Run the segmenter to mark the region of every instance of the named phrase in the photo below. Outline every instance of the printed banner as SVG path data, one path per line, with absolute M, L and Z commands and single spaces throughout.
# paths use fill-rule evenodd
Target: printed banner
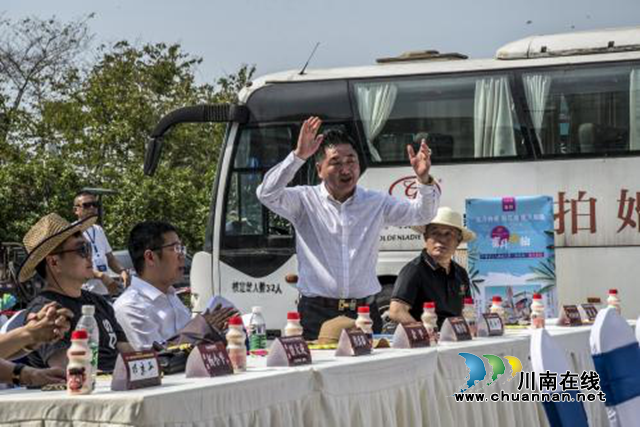
M 529 319 L 533 292 L 540 292 L 543 296 L 547 317 L 557 317 L 557 303 L 555 267 L 553 199 L 548 196 L 466 199 L 466 219 L 468 228 L 476 232 L 477 238 L 468 244 L 468 263 L 473 292 L 481 312 L 489 311 L 493 296 L 502 296 L 505 315 L 508 324 L 516 324 L 520 321 Z

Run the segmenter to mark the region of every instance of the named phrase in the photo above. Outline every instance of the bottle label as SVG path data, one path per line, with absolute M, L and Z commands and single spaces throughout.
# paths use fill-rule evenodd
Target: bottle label
M 243 348 L 227 348 L 228 355 L 234 370 L 234 372 L 241 372 L 246 370 L 246 350 Z
M 99 347 L 98 343 L 94 342 L 89 343 L 89 344 L 91 351 L 91 365 L 95 371 L 93 372 L 97 372 L 98 367 Z

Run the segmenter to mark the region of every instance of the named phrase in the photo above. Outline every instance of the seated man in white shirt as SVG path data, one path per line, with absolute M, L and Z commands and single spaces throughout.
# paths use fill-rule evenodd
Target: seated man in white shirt
M 406 226 L 427 224 L 434 217 L 439 204 L 440 190 L 429 173 L 431 164 L 429 147 L 423 139 L 417 154 L 410 145 L 407 149 L 410 163 L 416 175 L 418 192 L 413 200 L 395 198 L 385 193 L 368 190 L 357 185 L 360 175 L 358 155 L 353 142 L 347 134 L 341 131 L 332 130 L 316 137 L 322 121 L 312 116 L 303 123 L 295 150 L 267 173 L 257 191 L 258 198 L 267 208 L 291 221 L 296 230 L 296 245 L 299 275 L 298 289 L 301 294 L 298 306 L 306 340 L 316 339 L 323 321 L 342 315 L 355 318 L 358 305 L 370 305 L 374 332 L 379 332 L 382 324 L 374 297 L 381 289 L 376 273 L 376 268 L 380 231 L 386 226 Z M 318 174 L 322 181 L 321 185 L 288 187 L 298 170 L 314 155 Z
M 186 249 L 179 237 L 176 228 L 166 222 L 148 221 L 137 224 L 129 234 L 128 249 L 137 275 L 132 277 L 130 286 L 114 303 L 116 318 L 124 330 L 131 345 L 137 350 L 149 348 L 156 342 L 162 344 L 181 330 L 191 320 L 191 312 L 177 296 L 173 285 L 181 279 L 184 273 Z

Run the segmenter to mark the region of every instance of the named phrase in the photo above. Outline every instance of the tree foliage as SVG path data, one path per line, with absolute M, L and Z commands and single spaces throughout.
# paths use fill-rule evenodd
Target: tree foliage
M 142 172 L 144 153 L 149 134 L 162 116 L 179 107 L 207 103 L 232 101 L 254 72 L 254 67 L 244 66 L 235 74 L 220 79 L 213 84 L 196 82 L 194 77 L 201 60 L 186 53 L 180 46 L 161 43 L 135 46 L 125 41 L 99 46 L 92 51 L 95 60 L 88 64 L 79 60 L 80 56 L 87 57 L 89 35 L 86 20 L 63 24 L 54 20 L 40 21 L 31 19 L 4 25 L 4 32 L 0 37 L 0 55 L 10 51 L 13 58 L 29 58 L 25 50 L 29 43 L 22 42 L 11 45 L 9 34 L 20 34 L 26 38 L 34 25 L 61 45 L 66 45 L 64 64 L 50 64 L 49 71 L 30 81 L 23 90 L 23 99 L 29 98 L 29 106 L 17 107 L 24 120 L 12 123 L 13 129 L 5 135 L 4 150 L 0 145 L 0 241 L 18 241 L 40 216 L 55 211 L 71 220 L 74 219 L 71 211 L 74 194 L 83 187 L 100 187 L 119 191 L 116 195 L 104 197 L 105 216 L 104 224 L 112 246 L 116 248 L 125 246 L 128 233 L 135 223 L 147 219 L 167 220 L 175 224 L 189 247 L 196 249 L 203 245 L 211 188 L 215 174 L 224 129 L 222 125 L 184 125 L 176 127 L 166 136 L 162 162 L 154 178 L 145 177 Z M 3 67 L 0 71 L 0 93 L 3 109 L 15 104 L 16 84 L 10 72 Z M 25 68 L 32 60 L 24 60 Z

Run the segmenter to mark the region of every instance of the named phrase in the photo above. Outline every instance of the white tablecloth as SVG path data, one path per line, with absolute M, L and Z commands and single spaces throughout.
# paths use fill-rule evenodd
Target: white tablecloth
M 313 351 L 314 365 L 297 368 L 266 368 L 264 359 L 251 358 L 252 369 L 243 374 L 207 379 L 186 379 L 183 374 L 164 377 L 163 386 L 128 392 L 110 392 L 108 382 L 99 382 L 98 390 L 90 396 L 69 397 L 65 392 L 46 392 L 27 390 L 11 390 L 0 392 L 0 426 L 155 426 L 177 427 L 182 426 L 378 426 L 383 427 L 406 426 L 505 426 L 548 425 L 540 403 L 457 403 L 451 395 L 465 382 L 468 370 L 459 352 L 516 356 L 522 361 L 524 370 L 530 370 L 529 353 L 529 332 L 522 331 L 498 338 L 477 339 L 472 342 L 442 344 L 436 348 L 413 350 L 377 349 L 373 355 L 356 358 L 335 358 L 332 351 Z M 593 369 L 588 346 L 589 327 L 559 328 L 549 327 L 550 333 L 559 338 L 567 353 L 574 372 Z M 473 391 L 516 391 L 518 378 L 508 381 L 510 369 L 491 386 L 475 386 Z M 607 425 L 604 404 L 587 402 L 586 407 L 592 426 Z M 485 363 L 489 377 L 492 368 Z

